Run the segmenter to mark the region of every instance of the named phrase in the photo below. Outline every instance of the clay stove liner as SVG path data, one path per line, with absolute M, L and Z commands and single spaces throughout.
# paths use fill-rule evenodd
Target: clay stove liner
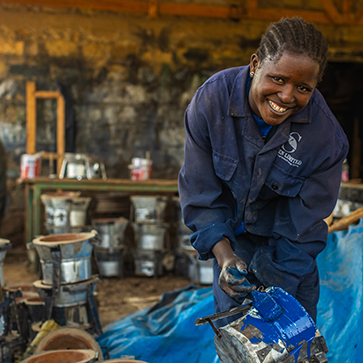
M 15 303 L 17 304 L 25 302 L 27 299 L 34 298 L 40 298 L 39 294 L 35 291 L 25 291 L 27 292 L 22 292 L 22 296 L 20 297 L 15 298 Z
M 60 327 L 50 332 L 42 338 L 34 352 L 35 354 L 40 353 L 46 351 L 63 350 L 78 349 L 89 349 L 95 351 L 99 353 L 99 361 L 103 360 L 102 352 L 100 347 L 94 338 L 90 334 L 85 331 L 81 329 L 64 327 Z
M 52 247 L 59 244 L 65 244 L 70 243 L 70 244 L 84 241 L 89 239 L 95 237 L 96 233 L 95 231 L 91 231 L 93 232 L 85 233 L 70 233 L 51 235 L 39 237 L 33 240 L 33 243 L 36 244 L 43 246 Z
M 34 287 L 31 283 L 27 284 L 15 284 L 7 285 L 6 284 L 5 289 L 11 291 L 15 291 L 19 290 L 23 293 L 24 292 L 32 292 L 36 293 L 36 291 Z
M 96 358 L 96 353 L 91 350 L 58 350 L 54 351 L 50 351 L 41 353 L 30 357 L 24 360 L 23 363 L 82 363 L 86 363 L 95 362 Z

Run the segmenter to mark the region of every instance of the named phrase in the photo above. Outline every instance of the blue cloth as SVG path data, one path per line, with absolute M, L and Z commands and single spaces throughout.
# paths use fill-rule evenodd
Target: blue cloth
M 185 224 L 193 231 L 189 239 L 203 261 L 213 257 L 212 247 L 225 237 L 229 239 L 237 255 L 246 258 L 237 252 L 238 246 L 245 243 L 244 235 L 236 236 L 235 232 L 243 222 L 246 233 L 264 239 L 262 246 L 255 250 L 248 268 L 264 286 L 280 286 L 294 296 L 308 309 L 302 300 L 308 294 L 316 303 L 318 295 L 317 272 L 314 259 L 325 248 L 327 236 L 327 226 L 324 220 L 334 208 L 340 185 L 342 164 L 348 152 L 348 144 L 346 136 L 318 90 L 314 90 L 308 105 L 302 110 L 290 116 L 276 128 L 264 143 L 246 98 L 246 84 L 250 67 L 236 67 L 216 73 L 198 89 L 185 113 L 185 126 L 186 130 L 184 163 L 179 174 L 179 194 Z M 249 255 L 252 250 L 244 252 Z

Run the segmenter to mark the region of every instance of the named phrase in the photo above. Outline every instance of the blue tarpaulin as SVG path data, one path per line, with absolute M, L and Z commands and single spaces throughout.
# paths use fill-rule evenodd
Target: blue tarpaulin
M 340 363 L 344 362 L 363 363 L 363 346 L 362 335 L 363 327 L 363 298 L 362 294 L 363 274 L 362 264 L 363 254 L 363 220 L 359 224 L 350 226 L 348 231 L 336 232 L 329 235 L 327 247 L 317 259 L 320 276 L 320 298 L 318 306 L 318 313 L 317 324 L 321 334 L 325 337 L 329 350 L 327 356 L 329 363 Z
M 190 286 L 184 289 L 165 293 L 158 304 L 150 308 L 144 309 L 111 323 L 103 328 L 104 332 L 97 340 L 101 347 L 107 347 L 110 358 L 118 358 L 123 355 L 135 356 L 136 359 L 151 363 L 215 363 L 220 362 L 216 354 L 214 342 L 214 332 L 208 324 L 195 327 L 194 321 L 198 318 L 214 314 L 214 305 L 211 287 L 202 288 L 194 286 Z M 319 256 L 317 260 L 320 274 L 321 286 L 317 323 L 319 330 L 326 340 L 329 348 L 328 359 L 330 363 L 340 363 L 344 362 L 357 363 L 363 362 L 363 346 L 361 330 L 363 325 L 362 292 L 363 226 L 362 220 L 358 225 L 351 226 L 348 231 L 329 234 L 327 247 Z
M 214 333 L 209 324 L 195 326 L 194 322 L 198 318 L 213 314 L 214 308 L 212 288 L 202 288 L 194 286 L 190 286 L 184 289 L 165 293 L 158 304 L 150 308 L 141 310 L 109 324 L 103 328 L 104 332 L 97 340 L 101 347 L 107 347 L 111 359 L 118 358 L 122 355 L 129 355 L 148 363 L 215 363 L 220 362 L 216 353 L 214 342 Z M 103 348 L 103 353 L 107 358 L 107 354 Z

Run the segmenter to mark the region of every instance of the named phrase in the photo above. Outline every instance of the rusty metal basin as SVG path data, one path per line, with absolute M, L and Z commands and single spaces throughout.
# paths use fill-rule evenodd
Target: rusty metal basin
M 96 362 L 97 357 L 97 353 L 91 350 L 56 350 L 54 351 L 49 351 L 34 355 L 24 360 L 23 359 L 23 363 L 66 363 L 64 362 L 71 363 L 89 363 Z

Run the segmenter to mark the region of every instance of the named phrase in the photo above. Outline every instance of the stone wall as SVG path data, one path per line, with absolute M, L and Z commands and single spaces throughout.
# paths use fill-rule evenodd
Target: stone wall
M 145 155 L 148 150 L 154 163 L 153 178 L 175 178 L 183 161 L 183 144 L 184 140 L 183 113 L 196 89 L 212 74 L 221 69 L 248 63 L 268 22 L 260 21 L 236 21 L 217 19 L 167 16 L 151 19 L 147 16 L 103 11 L 51 8 L 9 4 L 0 4 L 0 136 L 8 157 L 9 202 L 8 214 L 2 227 L 3 238 L 7 236 L 6 229 L 21 230 L 23 203 L 22 187 L 14 183 L 20 172 L 20 156 L 25 153 L 26 137 L 26 108 L 25 89 L 26 81 L 35 81 L 38 90 L 57 90 L 59 82 L 67 89 L 74 107 L 77 127 L 76 152 L 92 154 L 104 158 L 108 177 L 127 178 L 129 172 L 127 167 L 133 157 Z M 327 37 L 331 46 L 330 55 L 331 60 L 363 60 L 363 33 L 361 27 L 317 25 Z M 55 151 L 56 109 L 55 101 L 43 100 L 37 102 L 37 150 Z M 309 7 L 316 2 L 308 1 Z

